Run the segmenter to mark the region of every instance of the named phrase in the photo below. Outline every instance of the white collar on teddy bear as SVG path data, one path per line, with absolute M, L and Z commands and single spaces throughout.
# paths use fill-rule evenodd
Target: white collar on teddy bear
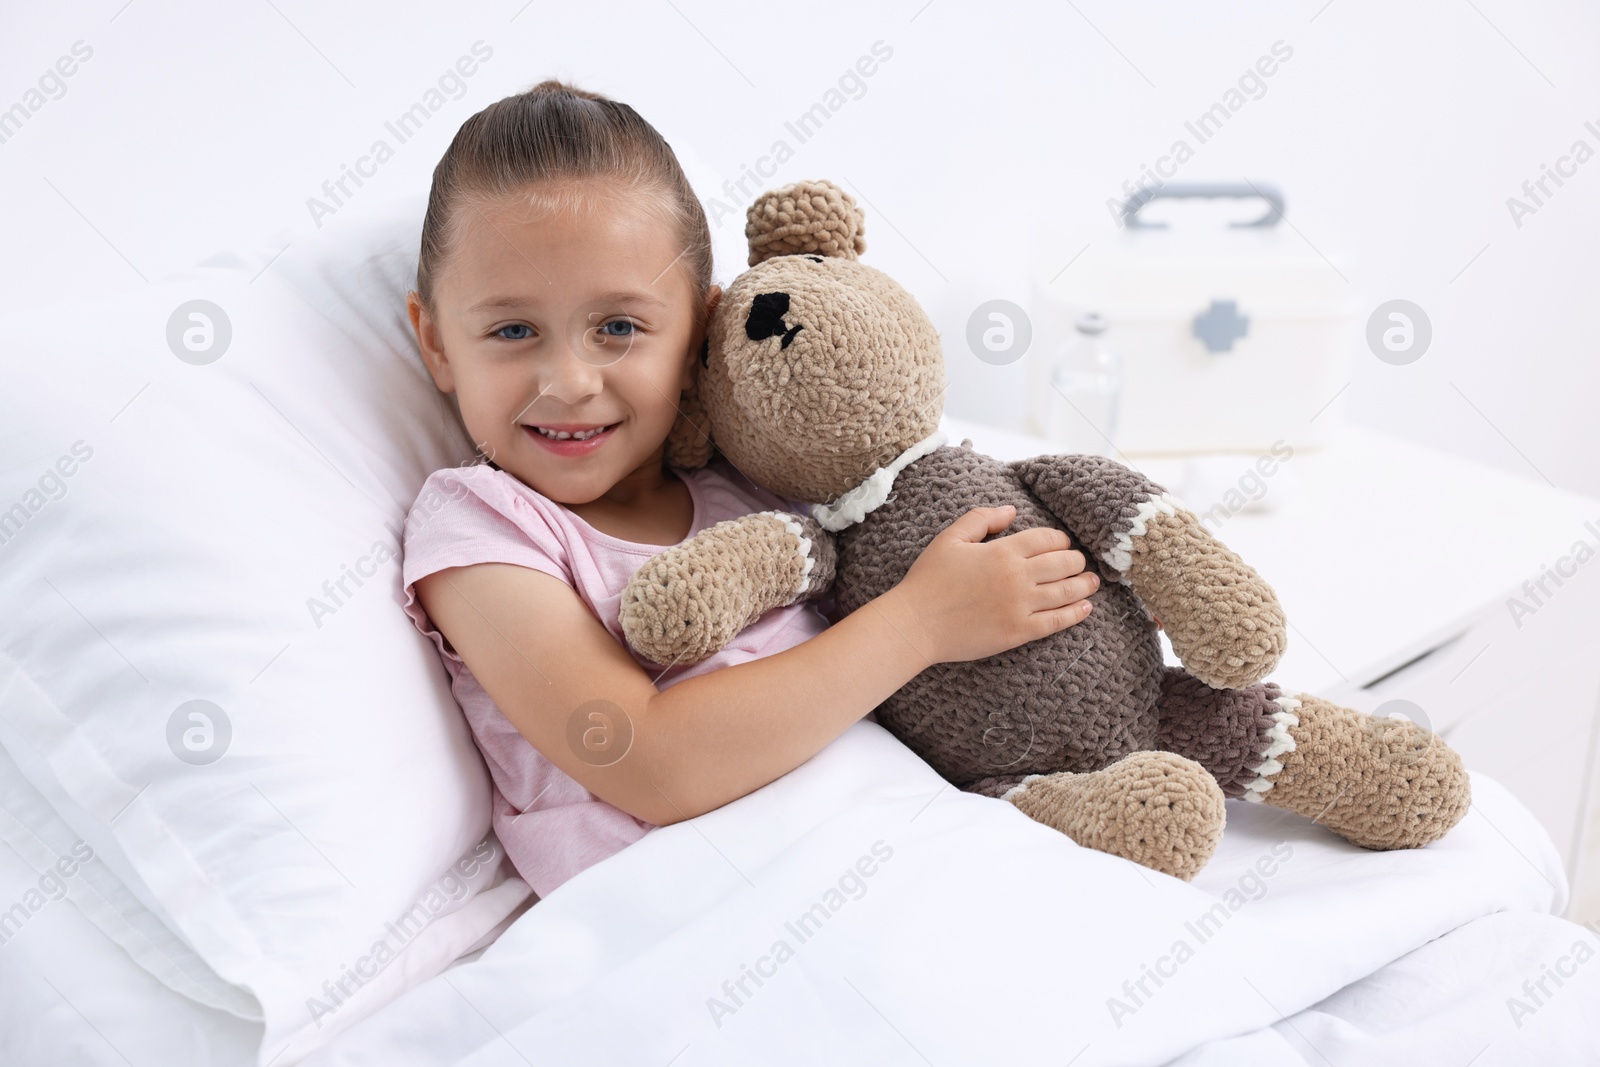
M 947 439 L 945 432 L 937 431 L 902 452 L 892 463 L 879 468 L 874 474 L 830 504 L 814 504 L 811 508 L 812 517 L 826 530 L 837 532 L 863 520 L 866 515 L 885 502 L 900 471 L 913 462 L 944 444 Z

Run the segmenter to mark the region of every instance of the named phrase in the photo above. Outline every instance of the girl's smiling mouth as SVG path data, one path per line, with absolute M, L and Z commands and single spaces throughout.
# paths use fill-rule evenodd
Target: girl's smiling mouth
M 542 426 L 522 424 L 526 434 L 544 448 L 560 456 L 574 457 L 587 455 L 597 450 L 613 435 L 620 422 L 609 424 L 561 424 Z

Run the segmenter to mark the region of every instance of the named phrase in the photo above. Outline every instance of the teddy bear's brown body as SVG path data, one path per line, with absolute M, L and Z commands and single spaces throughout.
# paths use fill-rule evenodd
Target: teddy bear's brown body
M 857 611 L 898 584 L 933 537 L 974 507 L 1014 504 L 1018 513 L 1002 537 L 1039 525 L 1065 529 L 1102 581 L 1084 621 L 981 661 L 934 663 L 877 708 L 879 721 L 958 788 L 1004 800 L 1076 841 L 1188 879 L 1205 865 L 1221 836 L 1226 796 L 1272 804 L 1306 815 L 1365 848 L 1415 847 L 1440 837 L 1463 816 L 1471 795 L 1459 756 L 1415 724 L 1378 719 L 1264 682 L 1284 651 L 1286 622 L 1272 589 L 1175 498 L 1128 466 L 1092 455 L 1043 455 L 1007 464 L 946 441 L 937 428 L 945 384 L 939 337 L 917 302 L 893 280 L 856 260 L 865 247 L 861 213 L 850 197 L 831 183 L 810 181 L 765 194 L 749 211 L 750 269 L 730 285 L 711 321 L 697 386 L 685 394 L 667 456 L 678 467 L 705 463 L 714 445 L 744 476 L 791 501 L 816 501 L 806 516 L 772 511 L 720 523 L 646 561 L 624 592 L 620 618 L 630 644 L 655 662 L 697 661 L 726 645 L 743 626 L 774 606 L 832 593 L 844 611 Z M 1164 667 L 1156 617 L 1185 667 Z
M 895 478 L 893 495 L 859 522 L 836 534 L 835 596 L 843 611 L 854 611 L 897 585 L 934 536 L 971 508 L 1014 504 L 1017 516 L 1001 537 L 1036 527 L 1065 528 L 1103 583 L 1091 597 L 1092 611 L 1082 622 L 989 659 L 934 664 L 877 708 L 877 719 L 953 784 L 965 789 L 988 778 L 984 792 L 1017 783 L 1025 774 L 1098 770 L 1130 753 L 1157 747 L 1156 703 L 1160 695 L 1163 660 L 1155 622 L 1127 587 L 1107 577 L 1082 540 L 1024 487 L 1012 468 L 973 450 L 945 445 L 910 465 Z
M 1065 530 L 1102 580 L 1088 618 L 1070 627 L 984 660 L 935 663 L 876 708 L 878 720 L 958 788 L 1000 797 L 1031 775 L 1098 771 L 1136 752 L 1166 750 L 1201 764 L 1227 797 L 1242 798 L 1271 745 L 1281 690 L 1270 682 L 1213 690 L 1181 668 L 1165 668 L 1156 622 L 1134 591 L 1098 555 L 1140 490 L 1160 491 L 1130 469 L 1089 456 L 1041 457 L 1007 464 L 965 447 L 941 446 L 897 474 L 892 495 L 857 522 L 835 534 L 835 597 L 844 612 L 855 610 L 896 586 L 934 536 L 971 508 L 1012 504 L 1017 516 L 1001 537 L 1039 526 Z M 1078 518 L 1067 522 L 1029 487 L 1054 484 L 1057 508 Z M 1070 493 L 1041 475 L 1053 470 L 1073 472 Z

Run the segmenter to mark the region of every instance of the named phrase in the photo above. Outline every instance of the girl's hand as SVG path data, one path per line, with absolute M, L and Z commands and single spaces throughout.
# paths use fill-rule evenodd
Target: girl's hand
M 1085 572 L 1086 559 L 1063 530 L 1038 527 L 983 543 L 984 537 L 1004 530 L 1016 518 L 1014 505 L 974 508 L 958 518 L 928 544 L 901 582 L 886 594 L 900 604 L 899 618 L 910 621 L 908 637 L 930 663 L 966 661 L 988 657 L 1056 632 L 1085 619 L 1091 608 L 1086 598 L 1099 588 L 1099 576 Z

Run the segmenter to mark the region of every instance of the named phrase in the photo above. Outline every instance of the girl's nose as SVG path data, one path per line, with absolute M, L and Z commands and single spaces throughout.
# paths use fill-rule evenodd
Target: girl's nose
M 569 406 L 575 406 L 602 391 L 606 368 L 615 364 L 626 354 L 626 344 L 631 338 L 609 338 L 599 329 L 590 326 L 585 319 L 576 316 L 565 332 L 564 342 L 549 365 L 546 379 L 542 384 L 541 395 L 549 395 Z
M 555 359 L 541 386 L 541 395 L 549 396 L 568 406 L 576 406 L 601 392 L 603 385 L 603 369 L 584 359 L 580 355 L 569 350 Z

